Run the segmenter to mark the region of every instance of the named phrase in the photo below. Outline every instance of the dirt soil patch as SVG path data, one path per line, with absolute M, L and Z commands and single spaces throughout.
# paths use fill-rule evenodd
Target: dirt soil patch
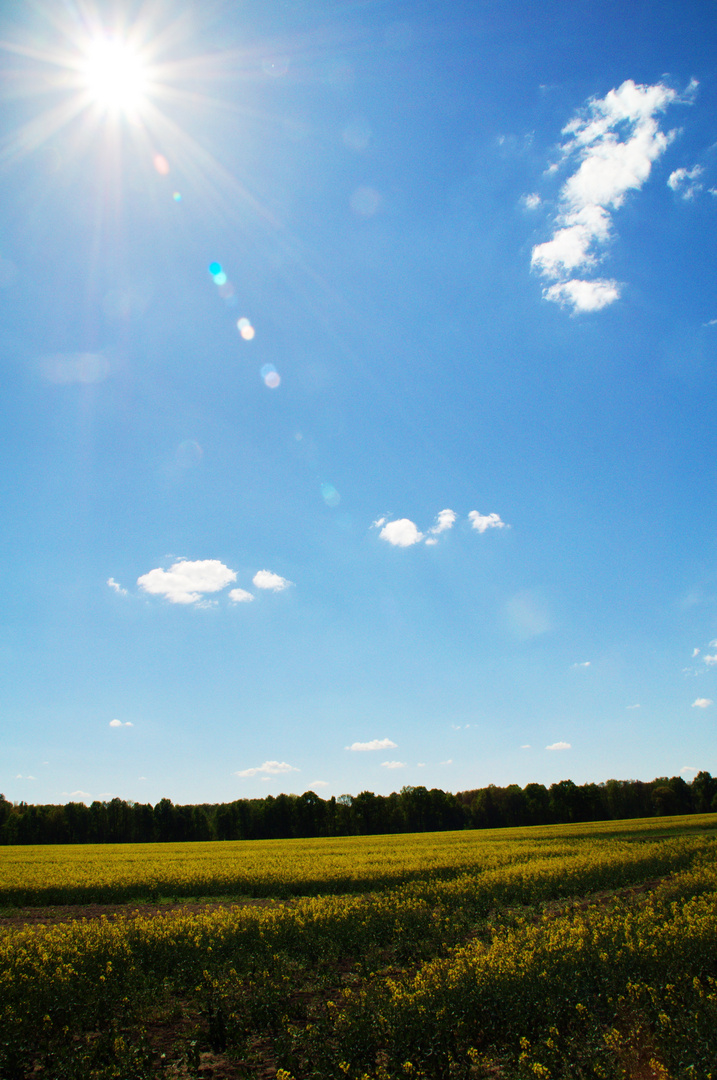
M 149 903 L 66 905 L 4 909 L 0 913 L 0 928 L 17 928 L 25 926 L 50 925 L 107 917 L 116 919 L 185 913 L 206 913 L 215 910 L 233 910 L 245 907 L 274 907 L 289 904 L 293 901 L 279 900 L 271 898 L 246 898 L 223 901 L 189 901 L 185 902 Z

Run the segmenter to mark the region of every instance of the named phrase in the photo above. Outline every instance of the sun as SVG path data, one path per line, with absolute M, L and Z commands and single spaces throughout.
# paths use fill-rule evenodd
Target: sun
M 141 109 L 146 100 L 149 87 L 149 77 L 148 68 L 141 56 L 129 43 L 115 38 L 96 38 L 87 45 L 85 59 L 80 72 L 84 87 L 94 105 L 104 112 L 133 113 Z

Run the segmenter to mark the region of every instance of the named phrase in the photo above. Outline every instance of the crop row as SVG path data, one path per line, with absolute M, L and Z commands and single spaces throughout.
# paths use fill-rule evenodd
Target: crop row
M 30 846 L 0 848 L 0 905 L 27 905 L 113 903 L 204 896 L 288 897 L 306 895 L 357 893 L 393 887 L 405 881 L 449 878 L 539 859 L 568 859 L 588 842 L 596 862 L 621 844 L 625 849 L 644 846 L 659 836 L 681 835 L 687 826 L 698 835 L 713 836 L 717 833 L 717 814 L 686 818 L 652 819 L 648 821 L 491 831 L 282 841 L 220 842 L 173 844 Z

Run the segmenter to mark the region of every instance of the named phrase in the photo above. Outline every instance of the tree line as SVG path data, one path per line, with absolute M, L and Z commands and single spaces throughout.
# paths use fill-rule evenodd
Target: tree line
M 493 828 L 595 821 L 695 813 L 717 812 L 717 778 L 701 770 L 689 784 L 681 776 L 656 778 L 652 781 L 616 780 L 578 785 L 567 779 L 546 787 L 542 784 L 495 786 L 455 793 L 407 786 L 385 797 L 366 790 L 355 796 L 343 795 L 325 800 L 312 791 L 216 804 L 175 805 L 166 797 L 154 806 L 115 798 L 104 802 L 37 805 L 10 802 L 0 795 L 0 844 L 119 843 L 276 839 Z

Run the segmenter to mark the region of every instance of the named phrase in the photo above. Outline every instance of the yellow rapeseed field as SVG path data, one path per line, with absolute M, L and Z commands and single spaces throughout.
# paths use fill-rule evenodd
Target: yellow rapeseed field
M 120 915 L 39 925 L 13 920 L 0 933 L 0 1078 L 14 1080 L 31 1075 L 49 1080 L 152 1080 L 206 1076 L 396 1080 L 406 1078 L 645 1078 L 709 1080 L 717 1077 L 717 814 L 701 817 L 487 832 L 297 841 L 0 850 L 0 893 L 4 904 L 128 900 Z M 136 907 L 142 899 L 186 896 L 275 898 L 213 905 Z

